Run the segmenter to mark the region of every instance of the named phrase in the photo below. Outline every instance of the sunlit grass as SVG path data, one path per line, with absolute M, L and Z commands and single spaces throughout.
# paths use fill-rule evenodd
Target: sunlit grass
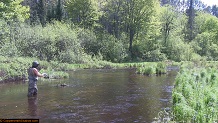
M 140 68 L 137 72 L 148 75 L 156 73 L 159 74 L 165 72 L 165 65 L 161 63 L 150 62 L 132 63 L 114 63 L 106 61 L 95 59 L 90 60 L 89 62 L 78 64 L 74 64 L 62 63 L 55 61 L 51 61 L 49 62 L 41 60 L 34 58 L 30 58 L 16 57 L 12 58 L 0 56 L 0 81 L 6 80 L 10 80 L 14 81 L 22 79 L 27 79 L 27 69 L 31 66 L 33 61 L 37 60 L 40 64 L 41 69 L 40 72 L 44 72 L 49 74 L 51 78 L 68 78 L 69 76 L 67 72 L 68 71 L 70 71 L 78 69 L 108 69 L 129 68 Z M 146 66 L 150 66 L 147 69 Z
M 162 62 L 144 62 L 146 63 L 136 65 L 137 70 L 136 71 L 137 73 L 147 75 L 151 75 L 155 74 L 157 75 L 166 74 L 167 70 L 166 65 L 166 63 Z
M 217 69 L 209 67 L 209 68 L 196 67 L 191 69 L 187 68 L 183 68 L 179 73 L 175 81 L 175 89 L 174 87 L 172 98 L 173 96 L 173 105 L 172 109 L 174 116 L 173 120 L 180 122 L 191 122 L 206 123 L 210 123 L 217 122 L 218 118 L 218 97 L 217 99 L 218 91 L 218 73 Z

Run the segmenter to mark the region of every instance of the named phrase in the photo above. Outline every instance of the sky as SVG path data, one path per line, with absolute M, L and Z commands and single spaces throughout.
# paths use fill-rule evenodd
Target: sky
M 215 5 L 217 5 L 218 7 L 218 0 L 201 0 L 202 2 L 210 6 Z

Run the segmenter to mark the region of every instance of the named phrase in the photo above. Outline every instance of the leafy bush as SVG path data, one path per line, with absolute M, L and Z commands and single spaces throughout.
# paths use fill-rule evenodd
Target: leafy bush
M 163 61 L 167 59 L 167 56 L 161 51 L 161 47 L 162 47 L 160 43 L 156 40 L 153 40 L 145 38 L 140 40 L 143 40 L 141 41 L 136 41 L 136 43 L 134 43 L 133 48 L 133 57 L 138 61 L 154 62 Z
M 127 54 L 126 47 L 128 47 L 124 44 L 123 44 L 122 40 L 117 39 L 113 36 L 108 34 L 103 34 L 105 35 L 100 36 L 100 38 L 98 38 L 98 42 L 100 43 L 100 47 L 101 47 L 99 50 L 102 55 L 103 55 L 103 59 L 108 61 L 115 62 L 122 62 L 125 58 L 126 56 L 127 58 Z
M 157 50 L 149 51 L 146 53 L 145 52 L 144 58 L 146 61 L 155 62 L 159 61 L 163 61 L 167 59 L 165 54 L 160 52 L 160 50 L 159 49 L 155 49 Z
M 146 62 L 148 63 L 139 64 L 135 67 L 137 68 L 136 71 L 137 73 L 141 74 L 150 75 L 155 74 L 159 75 L 161 74 L 165 74 L 167 70 L 166 69 L 166 64 L 161 62 L 159 63 L 152 63 Z
M 95 56 L 101 54 L 104 61 L 105 60 L 113 62 L 122 62 L 125 58 L 127 55 L 126 47 L 127 47 L 124 43 L 123 45 L 123 41 L 115 38 L 115 37 L 106 33 L 98 34 L 97 33 L 97 37 L 93 32 L 86 30 L 80 30 L 78 35 L 79 39 L 82 43 L 82 45 L 84 48 L 85 52 L 93 56 Z
M 19 25 L 20 27 L 13 31 L 14 35 L 16 33 L 15 39 L 17 39 L 12 42 L 16 42 L 16 46 L 18 51 L 19 51 L 21 56 L 30 57 L 37 57 L 42 60 L 50 61 L 53 60 L 57 60 L 62 62 L 75 63 L 82 62 L 80 57 L 84 56 L 83 50 L 80 42 L 77 38 L 77 30 L 71 28 L 73 27 L 69 24 L 65 24 L 60 22 L 54 22 L 45 26 L 47 27 L 43 27 L 39 25 L 35 26 L 32 27 L 25 24 L 21 24 Z
M 166 74 L 167 70 L 166 65 L 165 63 L 159 62 L 158 64 L 157 62 L 156 70 L 156 74 Z
M 182 61 L 188 61 L 192 58 L 192 54 L 194 53 L 193 49 L 190 45 L 190 44 L 183 42 L 181 38 L 179 37 L 181 36 L 177 36 L 171 35 L 173 36 L 170 36 L 169 40 L 165 48 L 165 51 L 164 51 L 168 57 L 168 59 L 179 62 Z
M 4 45 L 4 44 L 10 40 L 9 34 L 10 36 L 10 30 L 9 26 L 4 20 L 0 19 L 0 50 Z
M 138 67 L 136 72 L 140 74 L 150 75 L 155 74 L 155 68 L 152 66 L 149 66 L 145 67 Z

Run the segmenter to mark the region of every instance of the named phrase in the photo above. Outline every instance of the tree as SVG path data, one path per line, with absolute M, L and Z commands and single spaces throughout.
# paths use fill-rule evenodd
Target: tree
M 104 4 L 106 5 L 102 8 L 103 14 L 100 19 L 100 22 L 103 26 L 105 30 L 109 33 L 113 35 L 117 38 L 120 38 L 122 31 L 122 21 L 124 20 L 121 20 L 123 15 L 122 16 L 123 12 L 123 0 L 109 0 Z
M 189 9 L 187 11 L 188 21 L 187 25 L 187 29 L 186 38 L 190 41 L 194 39 L 194 19 L 195 15 L 194 4 L 194 0 L 190 0 Z
M 38 8 L 37 11 L 40 21 L 40 23 L 44 26 L 46 23 L 46 13 L 45 0 L 39 0 L 39 2 L 37 4 L 38 7 L 36 8 Z
M 160 0 L 161 5 L 169 4 L 170 1 L 168 0 Z
M 49 22 L 51 22 L 54 18 L 55 20 L 55 10 L 53 5 L 51 4 L 50 3 L 47 7 L 47 14 L 46 18 L 47 16 L 46 20 Z
M 214 16 L 209 14 L 210 13 L 198 12 L 196 18 L 196 23 L 198 28 L 198 33 L 194 40 L 192 41 L 193 47 L 198 54 L 207 58 L 207 60 L 218 60 L 218 56 L 217 58 L 218 52 L 218 40 L 217 42 L 218 34 L 218 21 L 217 17 Z
M 217 18 L 218 16 L 218 8 L 215 4 L 214 6 L 213 4 L 212 8 L 211 12 L 212 10 L 212 15 L 216 16 Z
M 164 41 L 164 45 L 166 45 L 168 36 L 170 35 L 170 31 L 174 28 L 175 24 L 174 24 L 176 21 L 177 17 L 176 12 L 174 7 L 170 6 L 166 6 L 162 7 L 162 10 L 160 16 L 160 20 L 162 24 L 162 29 L 161 29 Z
M 123 14 L 122 18 L 124 25 L 124 31 L 128 34 L 129 38 L 129 51 L 132 59 L 133 57 L 133 52 L 132 48 L 133 44 L 133 41 L 137 33 L 138 34 L 142 30 L 146 32 L 146 29 L 149 25 L 150 20 L 154 11 L 154 8 L 155 0 L 126 0 L 125 2 L 124 0 Z
M 97 20 L 98 20 L 99 16 L 98 10 L 97 1 L 93 0 L 69 0 L 66 4 L 66 10 L 68 11 L 68 15 L 71 19 L 73 23 L 78 25 L 84 28 L 92 28 Z
M 58 0 L 56 11 L 56 15 L 57 15 L 56 19 L 60 21 L 62 20 L 63 14 L 63 10 L 61 0 Z
M 155 5 L 158 3 L 159 6 L 159 3 L 155 0 L 109 0 L 105 6 L 103 10 L 104 14 L 103 13 L 103 18 L 101 18 L 101 22 L 106 30 L 111 34 L 113 34 L 116 38 L 120 38 L 120 34 L 124 33 L 128 36 L 129 42 L 129 52 L 132 59 L 135 54 L 133 54 L 133 41 L 136 40 L 136 36 L 139 37 L 139 35 L 148 35 L 149 26 L 152 26 L 151 22 L 151 18 L 152 18 L 155 11 Z
M 29 19 L 29 7 L 21 5 L 21 3 L 24 1 L 22 0 L 2 0 L 4 1 L 0 2 L 0 18 L 2 18 L 6 20 L 7 21 L 12 21 L 16 20 L 24 22 L 22 21 L 25 21 L 28 17 Z

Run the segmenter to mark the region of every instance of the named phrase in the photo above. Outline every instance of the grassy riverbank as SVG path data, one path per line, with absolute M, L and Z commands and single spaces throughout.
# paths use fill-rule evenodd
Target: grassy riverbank
M 51 62 L 44 61 L 38 60 L 40 59 L 30 58 L 16 57 L 12 58 L 0 56 L 0 82 L 15 81 L 26 80 L 27 78 L 27 69 L 31 66 L 32 62 L 36 60 L 39 61 L 41 68 L 40 72 L 43 73 L 43 72 L 48 73 L 50 78 L 58 79 L 63 78 L 68 78 L 69 76 L 67 72 L 68 71 L 70 71 L 78 69 L 107 69 L 128 68 L 137 68 L 137 73 L 144 74 L 148 75 L 156 73 L 165 73 L 166 71 L 166 65 L 170 64 L 167 62 L 161 62 L 159 63 L 155 62 L 151 62 L 131 63 L 114 63 L 106 61 L 99 60 L 97 59 L 93 59 L 86 63 L 78 64 L 58 63 L 60 62 L 54 61 L 49 61 Z M 148 70 L 146 69 L 150 69 L 150 71 Z
M 173 91 L 173 106 L 172 110 L 175 117 L 174 119 L 177 121 L 182 122 L 191 122 L 208 123 L 212 123 L 217 121 L 218 119 L 218 97 L 217 99 L 218 91 L 218 72 L 217 68 L 194 68 L 192 69 L 184 69 L 180 70 L 180 71 L 175 82 L 175 87 Z
M 36 60 L 39 61 L 41 68 L 40 72 L 42 73 L 44 72 L 49 74 L 49 77 L 57 79 L 58 78 L 68 78 L 69 76 L 67 72 L 68 71 L 79 69 L 89 69 L 93 68 L 98 69 L 102 68 L 106 69 L 117 68 L 124 68 L 134 66 L 133 64 L 115 64 L 110 62 L 104 61 L 102 61 L 95 59 L 92 60 L 87 63 L 79 64 L 75 64 L 61 63 L 54 61 L 46 62 L 48 61 L 42 61 L 38 59 L 32 58 L 28 58 L 18 57 L 12 58 L 0 56 L 0 82 L 16 81 L 25 80 L 27 79 L 27 69 L 32 66 L 32 62 Z
M 173 97 L 172 104 L 173 102 L 172 113 L 172 120 L 176 122 L 188 122 L 209 123 L 213 123 L 218 121 L 218 97 L 217 99 L 218 91 L 218 69 L 217 71 L 218 66 L 218 62 L 213 62 L 215 61 L 210 62 L 208 61 L 206 62 L 200 62 L 196 63 L 192 62 L 181 63 L 181 67 L 179 72 L 176 78 L 174 88 L 172 94 L 172 99 Z
M 48 61 L 42 61 L 38 59 L 32 58 L 22 58 L 20 57 L 12 58 L 0 56 L 0 82 L 15 81 L 26 80 L 27 78 L 27 69 L 32 66 L 32 62 L 36 60 L 39 61 L 41 69 L 40 72 L 42 73 L 44 72 L 49 74 L 49 77 L 56 79 L 61 78 L 68 78 L 69 76 L 67 72 L 68 71 L 78 69 L 97 68 L 106 68 L 117 67 L 112 64 L 113 63 L 107 62 L 103 62 L 105 61 L 99 62 L 91 61 L 91 62 L 83 64 L 75 64 L 61 63 L 54 61 L 46 62 Z

